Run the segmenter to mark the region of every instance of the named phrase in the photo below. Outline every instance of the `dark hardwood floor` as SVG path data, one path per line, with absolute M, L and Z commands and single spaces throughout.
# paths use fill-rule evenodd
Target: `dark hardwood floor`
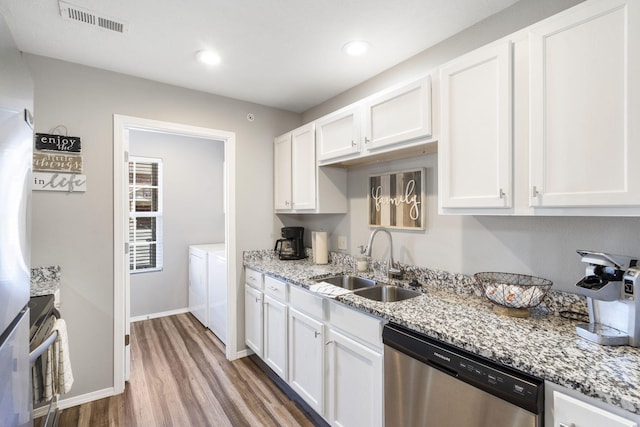
M 133 323 L 131 327 L 131 377 L 126 387 L 125 393 L 63 410 L 60 415 L 59 427 L 92 426 L 126 426 L 137 427 L 170 426 L 313 426 L 302 410 L 292 401 L 247 357 L 230 362 L 225 358 L 223 344 L 188 313 L 174 316 Z

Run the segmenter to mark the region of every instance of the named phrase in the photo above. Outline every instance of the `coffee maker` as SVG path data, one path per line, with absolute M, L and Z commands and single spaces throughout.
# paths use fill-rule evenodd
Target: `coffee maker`
M 282 239 L 277 239 L 274 249 L 278 254 L 280 260 L 297 260 L 307 258 L 303 243 L 304 227 L 283 227 L 281 230 L 281 235 Z
M 589 323 L 576 325 L 576 330 L 578 335 L 599 344 L 615 346 L 620 345 L 629 345 L 635 347 L 640 347 L 640 276 L 640 270 L 637 266 L 638 261 L 637 257 L 622 256 L 590 251 L 578 250 L 577 253 L 582 257 L 581 261 L 588 264 L 586 268 L 586 276 L 575 285 L 577 292 L 587 297 L 589 317 Z

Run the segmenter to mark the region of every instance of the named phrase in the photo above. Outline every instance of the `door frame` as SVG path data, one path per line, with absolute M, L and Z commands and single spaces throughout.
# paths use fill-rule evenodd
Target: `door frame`
M 130 285 L 127 244 L 128 244 L 128 176 L 129 130 L 150 131 L 220 141 L 224 142 L 224 177 L 225 181 L 224 202 L 226 207 L 225 224 L 225 246 L 227 261 L 227 279 L 228 295 L 226 359 L 232 360 L 238 357 L 237 331 L 236 258 L 235 172 L 236 168 L 235 133 L 226 131 L 122 115 L 113 114 L 114 160 L 113 164 L 114 186 L 114 272 L 114 394 L 122 393 L 129 375 L 129 346 L 125 346 L 125 338 L 129 331 L 129 311 Z

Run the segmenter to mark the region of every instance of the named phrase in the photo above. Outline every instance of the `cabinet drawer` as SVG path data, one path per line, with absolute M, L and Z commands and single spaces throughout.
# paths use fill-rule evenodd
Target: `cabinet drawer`
M 382 349 L 382 330 L 383 320 L 377 317 L 363 313 L 336 302 L 331 301 L 329 308 L 329 318 L 331 326 L 342 330 L 358 340 L 363 342 L 378 349 Z
M 264 288 L 265 294 L 269 295 L 284 302 L 288 301 L 288 287 L 287 283 L 281 281 L 265 275 L 264 280 Z
M 290 286 L 289 292 L 290 304 L 292 307 L 301 312 L 323 321 L 323 298 L 301 288 L 294 286 Z
M 261 272 L 247 268 L 245 270 L 245 280 L 248 285 L 256 289 L 263 289 L 263 276 Z

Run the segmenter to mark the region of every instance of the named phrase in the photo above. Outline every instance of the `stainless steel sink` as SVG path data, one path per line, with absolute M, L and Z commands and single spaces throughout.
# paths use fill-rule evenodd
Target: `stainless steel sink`
M 348 290 L 353 290 L 375 286 L 376 284 L 375 280 L 349 275 L 340 275 L 316 280 L 319 282 L 324 282 L 329 283 L 333 285 L 341 287 Z
M 376 301 L 385 302 L 396 302 L 416 297 L 421 295 L 421 292 L 411 290 L 391 285 L 381 285 L 360 289 L 354 291 L 354 294 L 366 298 Z

